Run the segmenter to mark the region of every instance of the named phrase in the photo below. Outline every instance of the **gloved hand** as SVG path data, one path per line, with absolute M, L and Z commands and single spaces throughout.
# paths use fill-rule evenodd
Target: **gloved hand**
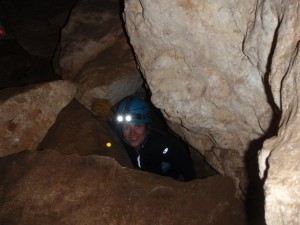
M 96 115 L 98 119 L 102 120 L 111 121 L 113 118 L 113 114 L 110 102 L 108 99 L 95 98 L 92 103 L 91 106 L 91 108 L 92 112 Z

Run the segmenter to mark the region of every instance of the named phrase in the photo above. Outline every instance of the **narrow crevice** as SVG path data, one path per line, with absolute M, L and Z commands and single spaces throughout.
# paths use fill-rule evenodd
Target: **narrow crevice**
M 258 152 L 263 148 L 264 141 L 272 137 L 277 135 L 279 124 L 281 117 L 281 112 L 280 108 L 276 105 L 269 81 L 270 76 L 272 71 L 272 64 L 275 50 L 277 45 L 278 33 L 281 24 L 280 21 L 275 30 L 273 39 L 272 44 L 268 58 L 266 67 L 266 71 L 263 82 L 268 103 L 269 103 L 273 111 L 273 116 L 270 122 L 270 126 L 263 136 L 251 142 L 248 149 L 246 153 L 246 160 L 245 162 L 247 170 L 249 183 L 247 189 L 247 199 L 246 204 L 249 220 L 252 224 L 261 225 L 265 225 L 264 211 L 264 207 L 265 199 L 263 186 L 266 178 L 267 178 L 267 170 L 263 179 L 260 178 L 259 175 Z

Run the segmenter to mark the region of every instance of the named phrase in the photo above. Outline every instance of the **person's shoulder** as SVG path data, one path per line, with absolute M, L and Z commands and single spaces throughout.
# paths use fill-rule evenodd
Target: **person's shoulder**
M 156 143 L 158 143 L 158 145 L 168 146 L 177 149 L 182 149 L 186 150 L 187 147 L 185 142 L 181 139 L 171 134 L 166 134 L 159 131 L 153 130 L 151 133 L 150 137 L 150 141 Z
M 176 137 L 171 134 L 167 134 L 160 131 L 155 130 L 151 130 L 151 131 L 149 134 L 148 143 L 149 141 L 150 145 L 154 145 L 164 147 L 168 146 L 169 147 L 179 149 L 183 149 L 185 148 L 185 144 L 182 139 Z
M 153 140 L 168 141 L 169 139 L 169 137 L 165 134 L 160 131 L 155 130 L 151 130 L 149 134 L 149 139 L 153 141 Z
M 170 143 L 170 141 L 167 135 L 159 131 L 153 130 L 151 130 L 148 135 L 146 143 L 146 145 L 154 147 L 164 147 L 169 145 Z

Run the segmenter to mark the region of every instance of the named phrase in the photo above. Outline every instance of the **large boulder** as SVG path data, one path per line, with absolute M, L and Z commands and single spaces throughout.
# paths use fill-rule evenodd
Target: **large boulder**
M 69 81 L 55 81 L 46 83 L 26 86 L 22 88 L 12 88 L 1 90 L 0 106 L 1 110 L 0 115 L 0 156 L 3 156 L 18 152 L 25 150 L 35 150 L 46 134 L 49 128 L 53 125 L 60 110 L 66 106 L 74 97 L 76 90 L 76 86 Z
M 261 46 L 265 54 L 259 55 L 259 66 L 249 59 L 248 55 L 243 52 L 245 37 L 249 34 L 248 25 L 255 22 L 256 1 L 195 1 L 172 0 L 167 1 L 151 0 L 131 0 L 126 2 L 124 16 L 127 30 L 141 69 L 152 93 L 152 101 L 163 113 L 171 128 L 202 153 L 213 167 L 223 174 L 227 174 L 237 179 L 237 183 L 246 180 L 245 163 L 246 153 L 252 141 L 265 135 L 270 125 L 273 114 L 265 89 L 263 81 L 265 71 L 259 69 L 267 67 L 268 55 L 271 50 L 271 43 L 267 43 L 263 46 L 248 45 L 247 51 L 260 51 Z
M 152 100 L 163 112 L 172 128 L 205 155 L 210 163 L 219 171 L 242 180 L 250 177 L 245 177 L 245 166 L 249 173 L 255 173 L 257 168 L 247 165 L 246 157 L 251 156 L 253 161 L 257 160 L 256 152 L 263 141 L 271 136 L 277 135 L 265 142 L 259 156 L 260 178 L 259 182 L 264 183 L 265 205 L 265 217 L 268 225 L 299 224 L 299 185 L 300 181 L 299 158 L 299 137 L 298 133 L 299 121 L 298 109 L 299 101 L 298 89 L 299 79 L 299 2 L 295 0 L 286 2 L 256 0 L 250 1 L 166 1 L 132 0 L 126 2 L 124 17 L 131 42 L 135 50 L 140 66 L 153 94 Z
M 62 155 L 55 151 L 47 150 L 46 151 L 24 152 L 0 158 L 0 221 L 4 224 L 15 225 L 19 224 L 30 225 L 41 225 L 65 224 L 80 225 L 84 224 L 93 225 L 100 224 L 111 225 L 115 224 L 132 225 L 164 224 L 217 225 L 246 225 L 246 217 L 242 202 L 235 197 L 235 189 L 233 180 L 228 177 L 219 175 L 203 180 L 195 180 L 187 183 L 144 172 L 123 168 L 115 161 L 110 158 L 94 156 Z
M 65 79 L 72 80 L 79 84 L 76 99 L 90 110 L 95 98 L 108 99 L 113 105 L 126 96 L 134 93 L 141 86 L 143 81 L 138 70 L 137 71 L 135 60 L 130 46 L 124 33 L 123 24 L 119 15 L 120 11 L 119 1 L 113 0 L 100 1 L 92 0 L 85 0 L 77 2 L 70 15 L 66 24 L 62 30 L 60 43 L 56 53 L 58 64 L 55 64 L 56 71 Z

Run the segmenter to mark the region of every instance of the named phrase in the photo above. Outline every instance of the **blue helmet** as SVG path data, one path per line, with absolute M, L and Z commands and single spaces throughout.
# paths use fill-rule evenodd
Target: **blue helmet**
M 116 121 L 119 123 L 139 123 L 146 124 L 151 122 L 150 108 L 149 107 L 144 101 L 136 97 L 129 96 L 129 97 L 124 98 L 119 104 L 117 110 L 116 117 Z

